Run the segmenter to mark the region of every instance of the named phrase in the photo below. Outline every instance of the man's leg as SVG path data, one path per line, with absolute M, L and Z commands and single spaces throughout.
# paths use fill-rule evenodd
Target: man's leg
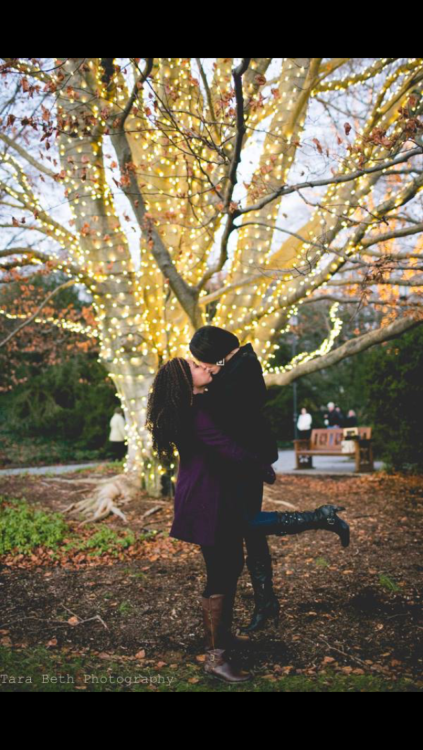
M 280 606 L 273 588 L 273 573 L 272 560 L 266 536 L 257 534 L 254 532 L 246 532 L 245 537 L 247 556 L 246 562 L 250 575 L 254 593 L 255 606 L 253 615 L 249 625 L 241 629 L 241 633 L 248 633 L 262 628 L 269 619 L 278 619 Z
M 246 562 L 250 575 L 254 593 L 254 613 L 248 626 L 241 628 L 241 632 L 246 634 L 262 628 L 269 619 L 278 618 L 280 606 L 273 589 L 273 572 L 272 561 L 266 534 L 256 533 L 256 527 L 248 528 L 248 521 L 253 518 L 259 518 L 263 499 L 263 480 L 257 473 L 247 472 L 237 479 L 235 492 L 237 501 L 244 521 L 244 537 L 246 545 L 247 555 Z

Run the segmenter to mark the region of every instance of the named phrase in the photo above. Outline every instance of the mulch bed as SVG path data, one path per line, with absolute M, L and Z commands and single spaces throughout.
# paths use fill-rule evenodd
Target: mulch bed
M 240 658 L 243 666 L 260 674 L 315 674 L 329 666 L 343 674 L 378 674 L 391 681 L 405 676 L 422 685 L 422 583 L 421 532 L 423 500 L 423 477 L 372 475 L 357 477 L 279 475 L 274 486 L 265 485 L 264 510 L 307 510 L 331 502 L 347 507 L 340 515 L 351 525 L 351 546 L 344 551 L 336 534 L 316 530 L 281 538 L 268 536 L 274 563 L 274 587 L 281 605 L 280 621 L 255 634 Z M 167 538 L 173 514 L 171 499 L 161 504 L 142 491 L 124 510 L 128 524 L 113 516 L 101 522 L 118 531 L 157 531 L 156 536 L 119 553 L 117 559 L 108 554 L 96 559 L 84 553 L 63 554 L 56 561 L 39 549 L 32 556 L 0 557 L 0 646 L 29 647 L 41 644 L 59 649 L 132 656 L 137 654 L 158 662 L 197 661 L 205 651 L 199 600 L 205 581 L 204 561 L 198 547 Z M 0 495 L 19 497 L 53 511 L 62 511 L 75 500 L 85 474 L 78 473 L 52 478 L 37 476 L 1 476 Z M 234 623 L 247 624 L 253 608 L 253 593 L 246 567 L 239 584 Z M 150 516 L 143 515 L 153 508 L 157 510 Z M 96 479 L 92 470 L 85 477 Z M 93 533 L 85 526 L 80 533 Z

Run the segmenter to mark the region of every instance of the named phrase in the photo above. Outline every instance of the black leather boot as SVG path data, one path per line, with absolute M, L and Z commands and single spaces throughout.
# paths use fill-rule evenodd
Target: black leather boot
M 348 547 L 350 542 L 350 526 L 335 514 L 346 509 L 341 506 L 327 505 L 323 505 L 313 511 L 293 512 L 277 512 L 277 521 L 267 527 L 263 526 L 264 533 L 280 536 L 302 533 L 303 531 L 315 529 L 327 530 L 335 533 L 340 537 L 341 543 L 344 548 Z
M 276 625 L 279 618 L 280 604 L 273 590 L 273 575 L 271 558 L 247 558 L 247 566 L 250 574 L 254 592 L 255 604 L 255 608 L 249 625 L 239 629 L 242 634 L 248 634 L 255 631 L 261 630 L 266 624 L 268 620 L 273 619 Z

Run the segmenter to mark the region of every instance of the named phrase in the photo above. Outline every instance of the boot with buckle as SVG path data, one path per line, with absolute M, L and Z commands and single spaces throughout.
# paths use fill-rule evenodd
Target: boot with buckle
M 222 622 L 225 594 L 215 594 L 208 598 L 202 597 L 202 601 L 203 621 L 205 629 L 206 643 L 206 659 L 204 669 L 207 674 L 213 675 L 222 680 L 229 683 L 237 683 L 249 681 L 252 675 L 241 670 L 229 659 L 226 652 L 227 646 L 227 640 L 224 626 Z
M 280 605 L 273 589 L 273 580 L 272 561 L 270 557 L 252 558 L 247 557 L 247 566 L 250 574 L 254 592 L 255 606 L 253 614 L 249 625 L 240 629 L 241 634 L 248 634 L 255 631 L 261 630 L 269 620 L 273 620 L 277 626 L 279 619 Z
M 337 512 L 345 510 L 345 506 L 323 505 L 313 511 L 296 512 L 292 513 L 278 512 L 278 518 L 280 531 L 282 535 L 300 533 L 303 531 L 311 529 L 318 529 L 330 531 L 335 533 L 339 536 L 342 547 L 347 548 L 350 543 L 350 528 L 348 524 L 336 515 Z
M 267 535 L 283 536 L 302 533 L 303 531 L 319 529 L 334 532 L 340 537 L 341 543 L 344 548 L 348 547 L 350 542 L 350 527 L 345 521 L 336 515 L 337 512 L 345 510 L 345 506 L 323 505 L 313 511 L 275 512 L 260 512 L 254 518 L 249 521 L 249 528 L 258 530 Z

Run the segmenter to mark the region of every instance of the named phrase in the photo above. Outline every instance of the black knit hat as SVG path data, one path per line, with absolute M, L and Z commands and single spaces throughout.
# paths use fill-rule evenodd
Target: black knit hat
M 225 329 L 210 325 L 206 325 L 198 329 L 195 333 L 189 345 L 190 350 L 194 357 L 200 362 L 222 364 L 225 357 L 233 350 L 240 347 L 240 343 L 238 337 Z

